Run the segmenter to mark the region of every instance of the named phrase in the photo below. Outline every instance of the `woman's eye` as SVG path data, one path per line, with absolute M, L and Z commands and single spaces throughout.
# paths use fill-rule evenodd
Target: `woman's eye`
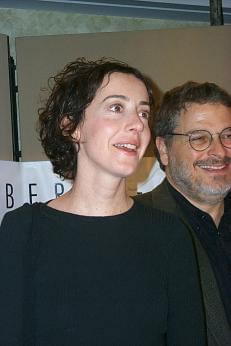
M 122 106 L 119 104 L 114 104 L 110 106 L 110 110 L 116 113 L 123 111 L 122 110 Z
M 149 119 L 150 115 L 150 112 L 148 111 L 143 111 L 139 113 L 139 116 L 145 119 Z

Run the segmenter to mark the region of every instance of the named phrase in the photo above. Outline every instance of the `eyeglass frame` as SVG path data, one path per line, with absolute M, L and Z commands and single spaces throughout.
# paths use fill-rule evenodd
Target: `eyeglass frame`
M 231 127 L 226 127 L 228 128 L 224 128 L 221 132 L 217 133 L 219 132 L 213 134 L 207 130 L 194 130 L 188 133 L 170 133 L 163 136 L 164 137 L 169 136 L 173 136 L 175 135 L 180 136 L 184 136 L 188 137 L 188 141 L 190 145 L 193 150 L 198 151 L 200 152 L 205 150 L 209 148 L 213 140 L 213 136 L 218 134 L 220 142 L 221 143 L 223 147 L 230 149 L 231 149 L 231 145 L 230 147 L 225 146 L 222 141 L 221 134 L 225 131 L 229 129 L 231 130 Z M 203 149 L 201 149 L 199 150 L 194 148 L 191 142 L 191 136 L 196 132 L 205 132 L 211 137 L 207 137 L 210 138 L 208 146 Z

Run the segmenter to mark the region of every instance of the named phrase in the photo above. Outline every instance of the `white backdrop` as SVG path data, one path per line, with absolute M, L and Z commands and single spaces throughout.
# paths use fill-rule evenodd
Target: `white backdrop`
M 54 198 L 69 190 L 71 186 L 71 181 L 62 181 L 58 176 L 53 173 L 51 165 L 49 161 L 23 162 L 0 161 L 0 222 L 5 213 L 18 207 L 25 203 L 33 203 L 39 201 L 44 202 Z M 160 169 L 158 164 L 151 156 L 143 159 L 135 175 L 134 175 L 127 180 L 127 189 L 131 196 L 138 192 L 141 193 L 149 191 L 163 180 L 164 174 Z
M 47 201 L 70 189 L 71 183 L 67 181 L 62 181 L 52 171 L 51 163 L 47 161 L 35 162 L 22 162 L 0 161 L 0 220 L 1 220 L 5 212 L 12 210 L 20 206 L 24 203 L 32 203 L 38 201 Z

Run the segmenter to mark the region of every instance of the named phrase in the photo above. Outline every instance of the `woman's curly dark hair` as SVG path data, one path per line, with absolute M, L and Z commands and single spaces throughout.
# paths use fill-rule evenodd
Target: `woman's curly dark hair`
M 89 61 L 84 58 L 79 58 L 74 61 L 66 65 L 62 71 L 49 79 L 49 84 L 50 94 L 44 106 L 39 109 L 38 131 L 43 148 L 47 156 L 50 160 L 53 166 L 54 173 L 65 179 L 74 179 L 76 175 L 77 165 L 77 154 L 79 150 L 79 144 L 73 140 L 72 135 L 75 130 L 84 120 L 85 111 L 88 106 L 93 100 L 98 89 L 101 85 L 105 76 L 115 72 L 119 72 L 133 75 L 144 83 L 148 92 L 151 111 L 154 109 L 154 100 L 152 88 L 150 80 L 146 77 L 138 70 L 123 62 L 114 59 L 104 58 L 94 61 Z

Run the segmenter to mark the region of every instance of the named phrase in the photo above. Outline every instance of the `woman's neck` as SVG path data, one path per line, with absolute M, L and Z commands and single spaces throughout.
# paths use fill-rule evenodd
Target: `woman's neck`
M 71 189 L 65 194 L 54 200 L 49 203 L 50 206 L 56 209 L 81 215 L 92 216 L 107 216 L 120 214 L 125 212 L 130 209 L 133 204 L 133 200 L 127 195 L 126 190 L 125 178 L 119 179 L 117 178 L 113 179 L 105 177 L 91 179 L 85 175 L 83 180 L 79 175 L 75 180 Z

